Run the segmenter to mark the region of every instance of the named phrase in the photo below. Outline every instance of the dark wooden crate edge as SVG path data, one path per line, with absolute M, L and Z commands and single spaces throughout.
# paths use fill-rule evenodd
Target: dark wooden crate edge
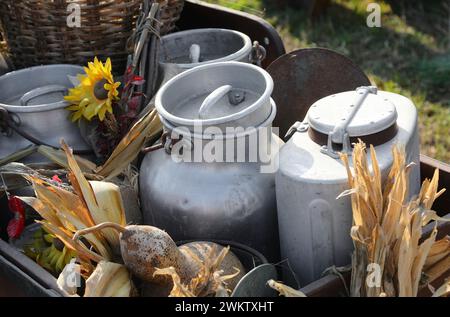
M 218 5 L 196 0 L 186 0 L 184 8 L 177 25 L 178 29 L 182 30 L 200 28 L 224 28 L 236 30 L 245 33 L 250 37 L 252 41 L 257 41 L 266 48 L 267 54 L 266 58 L 261 65 L 265 68 L 272 62 L 286 52 L 282 39 L 274 27 L 268 22 L 262 18 L 248 13 L 228 8 Z
M 67 296 L 68 294 L 59 289 L 56 282 L 56 278 L 32 260 L 6 242 L 0 239 L 0 256 L 2 259 L 0 274 L 0 280 L 2 283 L 0 289 L 4 291 L 5 287 L 4 282 L 12 288 L 17 287 L 19 282 L 36 287 L 35 291 L 32 289 L 20 288 L 25 296 L 34 296 L 37 294 L 44 296 Z

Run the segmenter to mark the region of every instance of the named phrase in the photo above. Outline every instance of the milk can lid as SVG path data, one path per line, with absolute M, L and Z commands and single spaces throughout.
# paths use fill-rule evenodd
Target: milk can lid
M 371 135 L 385 130 L 395 124 L 397 119 L 397 112 L 394 104 L 389 100 L 376 94 L 369 94 L 366 98 L 346 129 L 350 137 L 354 137 Z M 328 96 L 319 100 L 312 105 L 307 115 L 307 119 L 310 127 L 319 132 L 325 134 L 329 134 L 339 123 L 339 122 L 348 118 L 348 114 L 353 110 L 355 98 L 359 92 L 356 91 L 348 91 Z
M 270 96 L 273 89 L 273 82 L 269 74 L 260 68 L 254 65 L 236 62 L 220 62 L 196 67 L 177 75 L 161 87 L 155 99 L 155 106 L 163 120 L 163 123 L 168 122 L 174 126 L 181 126 L 190 128 L 201 124 L 203 128 L 210 127 L 256 127 L 269 118 L 275 111 L 270 100 Z

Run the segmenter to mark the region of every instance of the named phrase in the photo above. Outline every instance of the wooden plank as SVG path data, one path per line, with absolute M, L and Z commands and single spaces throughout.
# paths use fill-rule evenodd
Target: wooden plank
M 443 216 L 450 213 L 450 165 L 423 155 L 420 155 L 420 159 L 421 163 L 420 167 L 421 175 L 422 180 L 426 178 L 431 179 L 436 168 L 440 169 L 439 170 L 439 184 L 440 188 L 447 188 L 446 192 L 440 197 L 436 200 L 432 208 L 437 211 L 440 216 Z

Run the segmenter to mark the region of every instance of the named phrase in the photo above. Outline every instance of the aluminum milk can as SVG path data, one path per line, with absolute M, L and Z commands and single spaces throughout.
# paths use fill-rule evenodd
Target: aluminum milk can
M 309 283 L 321 277 L 322 272 L 331 265 L 342 266 L 350 264 L 353 245 L 350 235 L 352 223 L 352 213 L 350 197 L 336 199 L 338 195 L 348 188 L 346 171 L 336 151 L 345 151 L 351 153 L 351 142 L 357 142 L 357 138 L 361 138 L 367 145 L 374 144 L 382 174 L 386 177 L 392 163 L 391 149 L 394 143 L 405 146 L 408 162 L 416 163 L 410 175 L 410 195 L 417 194 L 420 186 L 419 163 L 419 140 L 417 126 L 417 113 L 414 104 L 404 96 L 382 91 L 377 91 L 375 87 L 361 87 L 354 91 L 349 91 L 329 96 L 319 100 L 311 106 L 303 122 L 297 122 L 287 134 L 292 136 L 280 151 L 279 169 L 276 175 L 276 189 L 282 259 L 288 259 L 301 285 Z
M 270 97 L 273 87 L 273 81 L 267 72 L 254 65 L 237 62 L 222 62 L 200 66 L 186 71 L 173 78 L 162 87 L 157 94 L 155 104 L 165 129 L 163 136 L 164 148 L 148 153 L 143 160 L 140 170 L 140 194 L 143 211 L 144 223 L 157 226 L 167 231 L 176 241 L 185 240 L 218 239 L 238 242 L 254 248 L 264 254 L 271 261 L 279 260 L 279 244 L 276 208 L 274 170 L 270 165 L 282 141 L 271 133 L 271 125 L 276 113 L 276 106 Z

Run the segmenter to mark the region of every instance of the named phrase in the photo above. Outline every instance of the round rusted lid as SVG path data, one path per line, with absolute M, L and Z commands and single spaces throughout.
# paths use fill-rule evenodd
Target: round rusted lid
M 305 49 L 300 49 L 284 55 L 280 57 L 269 66 L 267 70 L 274 80 L 274 88 L 272 96 L 276 103 L 278 108 L 278 113 L 272 126 L 280 128 L 280 136 L 284 136 L 285 134 L 295 121 L 302 121 L 311 105 L 318 100 L 324 97 L 341 92 L 353 90 L 361 86 L 366 86 L 370 85 L 370 81 L 362 70 L 349 59 L 343 55 L 331 50 L 322 48 L 309 48 Z

